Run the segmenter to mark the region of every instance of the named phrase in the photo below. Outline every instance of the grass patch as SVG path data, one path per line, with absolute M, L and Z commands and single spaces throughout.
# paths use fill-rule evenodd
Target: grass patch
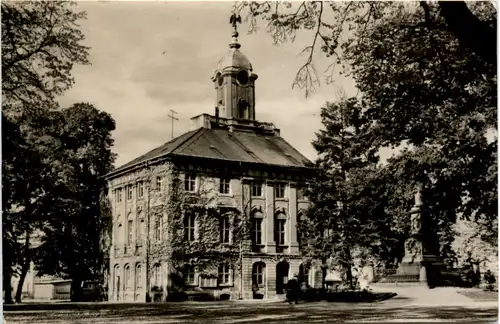
M 498 300 L 498 292 L 496 291 L 487 291 L 475 290 L 473 291 L 458 291 L 458 293 L 476 301 L 494 301 Z

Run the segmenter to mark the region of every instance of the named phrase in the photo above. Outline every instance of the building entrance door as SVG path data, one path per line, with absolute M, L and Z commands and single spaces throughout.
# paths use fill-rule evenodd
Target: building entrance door
M 289 266 L 288 262 L 284 261 L 282 261 L 277 264 L 276 269 L 276 293 L 279 294 L 283 294 L 287 284 L 288 280 Z

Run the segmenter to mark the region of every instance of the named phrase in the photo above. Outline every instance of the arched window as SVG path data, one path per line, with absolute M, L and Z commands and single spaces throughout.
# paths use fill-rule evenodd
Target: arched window
M 125 288 L 130 288 L 131 286 L 131 275 L 130 266 L 127 264 L 124 269 L 124 284 Z
M 119 245 L 123 245 L 124 241 L 123 243 L 123 227 L 121 223 L 118 223 L 117 236 L 117 241 L 116 241 Z
M 265 277 L 266 267 L 265 263 L 261 262 L 257 262 L 253 264 L 252 271 L 252 285 L 255 286 L 260 287 L 264 287 L 265 285 L 266 278 Z
M 118 300 L 119 296 L 120 286 L 120 266 L 117 264 L 116 264 L 113 269 L 113 275 L 112 273 L 113 283 L 113 295 L 115 300 Z
M 287 219 L 286 215 L 282 212 L 281 212 L 276 215 L 275 241 L 277 246 L 286 244 L 286 223 Z
M 142 268 L 140 263 L 139 262 L 136 266 L 136 279 L 135 277 L 136 288 L 138 288 L 142 287 Z

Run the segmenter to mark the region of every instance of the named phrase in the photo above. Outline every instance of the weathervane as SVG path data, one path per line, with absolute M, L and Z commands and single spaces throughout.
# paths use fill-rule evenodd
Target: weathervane
M 233 29 L 232 33 L 233 41 L 230 45 L 231 48 L 238 48 L 241 46 L 240 45 L 237 38 L 239 35 L 238 31 L 237 30 L 237 23 L 240 23 L 241 25 L 241 17 L 239 14 L 233 13 L 230 18 L 230 24 L 232 25 Z

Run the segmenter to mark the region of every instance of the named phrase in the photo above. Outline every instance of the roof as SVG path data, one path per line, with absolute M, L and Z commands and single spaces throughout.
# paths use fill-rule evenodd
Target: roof
M 239 49 L 235 48 L 231 48 L 219 61 L 217 65 L 217 70 L 222 71 L 227 68 L 236 68 L 240 69 L 240 68 L 252 71 L 252 65 L 248 59 Z
M 230 131 L 226 129 L 211 129 L 202 127 L 186 133 L 139 157 L 127 163 L 113 171 L 109 175 L 117 173 L 142 162 L 161 157 L 170 156 L 176 156 L 195 157 L 231 161 L 272 165 L 286 167 L 298 167 L 307 168 L 311 162 L 281 137 L 276 135 L 265 135 L 254 132 L 242 131 Z

